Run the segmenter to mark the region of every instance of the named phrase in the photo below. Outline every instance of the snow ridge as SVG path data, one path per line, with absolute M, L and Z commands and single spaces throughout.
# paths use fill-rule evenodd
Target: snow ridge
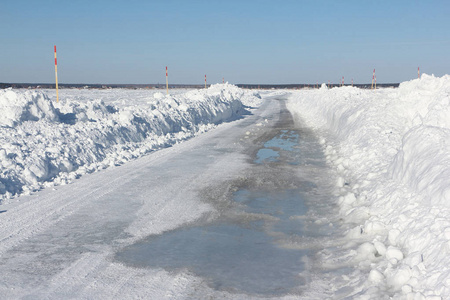
M 351 265 L 357 265 L 359 279 L 340 283 L 341 287 L 351 291 L 349 296 L 364 299 L 400 298 L 411 299 L 450 299 L 450 218 L 450 76 L 436 77 L 423 74 L 420 79 L 402 83 L 398 89 L 363 90 L 350 87 L 327 89 L 324 84 L 320 90 L 294 93 L 287 106 L 297 117 L 320 132 L 328 162 L 335 167 L 338 177 L 336 188 L 341 217 L 346 222 L 348 230 L 342 250 Z
M 46 92 L 40 91 L 16 90 L 10 89 L 0 90 L 0 177 L 0 201 L 4 202 L 18 195 L 27 194 L 43 187 L 68 183 L 82 175 L 112 166 L 116 166 L 155 150 L 172 145 L 206 131 L 220 123 L 238 117 L 245 112 L 245 105 L 254 105 L 260 102 L 260 95 L 245 91 L 227 83 L 214 85 L 204 90 L 196 90 L 174 95 L 167 95 L 149 90 L 144 90 L 140 93 L 145 95 L 141 101 L 127 100 L 127 90 L 122 90 L 122 103 L 131 103 L 123 106 L 116 103 L 106 104 L 102 99 L 64 100 L 59 103 L 52 102 Z

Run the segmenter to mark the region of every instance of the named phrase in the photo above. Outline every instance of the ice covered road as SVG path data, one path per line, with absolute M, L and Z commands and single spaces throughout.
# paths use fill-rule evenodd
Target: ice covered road
M 315 263 L 315 254 L 334 231 L 331 216 L 333 209 L 329 201 L 328 172 L 319 146 L 312 133 L 296 124 L 284 104 L 284 95 L 270 98 L 243 118 L 220 125 L 215 129 L 185 142 L 156 152 L 121 166 L 84 176 L 72 184 L 44 190 L 31 196 L 23 197 L 18 203 L 5 205 L 0 215 L 0 298 L 82 298 L 111 299 L 115 298 L 178 299 L 226 298 L 233 299 L 274 297 L 283 298 L 313 297 L 327 294 L 326 288 L 314 284 L 316 277 L 320 275 Z

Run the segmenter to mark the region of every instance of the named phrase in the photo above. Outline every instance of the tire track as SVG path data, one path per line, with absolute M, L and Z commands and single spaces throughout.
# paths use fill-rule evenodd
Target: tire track
M 90 202 L 94 202 L 117 189 L 121 186 L 132 180 L 138 175 L 136 171 L 145 168 L 145 163 L 136 168 L 127 168 L 126 172 L 119 172 L 126 168 L 115 169 L 112 175 L 121 174 L 117 176 L 96 176 L 95 181 L 75 182 L 72 187 L 78 186 L 74 194 L 74 188 L 70 189 L 72 192 L 68 195 L 64 195 L 64 189 L 59 190 L 52 195 L 42 198 L 37 198 L 23 203 L 15 207 L 0 215 L 0 255 L 18 245 L 22 241 L 28 239 L 33 236 L 56 224 L 88 204 Z M 129 175 L 134 173 L 134 176 Z

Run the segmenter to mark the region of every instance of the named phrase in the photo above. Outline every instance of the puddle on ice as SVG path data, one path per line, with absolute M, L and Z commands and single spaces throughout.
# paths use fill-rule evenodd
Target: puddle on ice
M 277 158 L 280 156 L 278 152 L 272 149 L 267 149 L 266 148 L 258 150 L 257 155 L 257 159 L 254 161 L 257 163 L 261 163 L 264 161 L 277 161 Z
M 283 242 L 290 239 L 298 241 L 304 236 L 310 236 L 311 232 L 305 234 L 304 217 L 308 210 L 303 196 L 316 184 L 305 180 L 293 188 L 259 189 L 242 188 L 233 194 L 234 208 L 224 214 L 215 222 L 200 226 L 183 228 L 152 237 L 128 247 L 116 255 L 116 259 L 124 263 L 138 267 L 161 268 L 171 271 L 187 270 L 203 278 L 214 289 L 235 292 L 275 296 L 298 292 L 298 288 L 305 284 L 305 262 L 310 251 L 307 247 L 283 247 Z M 293 130 L 280 130 L 278 135 L 265 143 L 263 148 L 258 151 L 255 163 L 264 169 L 266 163 L 278 163 L 285 166 L 299 163 L 299 133 Z M 271 170 L 267 168 L 268 176 L 274 176 Z M 291 173 L 284 176 L 292 177 Z
M 163 268 L 167 270 L 175 270 L 186 269 L 207 280 L 210 286 L 218 290 L 236 291 L 255 294 L 278 295 L 285 294 L 304 283 L 301 274 L 304 269 L 303 258 L 309 251 L 296 249 L 286 249 L 277 244 L 278 239 L 293 235 L 298 236 L 302 234 L 302 228 L 301 221 L 291 217 L 305 214 L 307 209 L 301 198 L 296 190 L 290 190 L 279 193 L 270 193 L 252 192 L 248 190 L 241 190 L 234 194 L 234 200 L 239 203 L 240 209 L 247 213 L 257 214 L 261 216 L 260 220 L 254 221 L 245 220 L 245 214 L 239 219 L 224 218 L 215 223 L 202 226 L 185 228 L 169 232 L 159 236 L 153 236 L 142 242 L 129 247 L 117 255 L 118 259 L 125 263 L 140 267 Z
M 281 130 L 279 135 L 268 141 L 264 144 L 264 147 L 269 148 L 277 148 L 282 149 L 286 151 L 293 151 L 294 147 L 298 145 L 298 142 L 299 136 L 297 132 L 292 130 Z
M 264 143 L 264 148 L 259 149 L 256 155 L 255 163 L 260 164 L 267 162 L 276 162 L 280 156 L 280 151 L 287 152 L 291 152 L 297 154 L 299 138 L 299 136 L 297 132 L 293 130 L 281 130 L 279 134 L 270 140 Z M 290 161 L 289 164 L 298 164 L 298 161 Z
M 163 235 L 151 238 L 142 243 L 130 247 L 123 252 L 119 254 L 119 260 L 134 265 L 171 270 L 187 269 L 206 280 L 211 287 L 216 289 L 249 293 L 274 295 L 286 293 L 303 282 L 299 275 L 303 269 L 302 259 L 306 251 L 283 249 L 274 244 L 272 238 L 263 231 L 259 222 L 254 222 L 245 227 L 225 223 L 199 227 L 195 227 L 172 231 Z
M 245 205 L 244 212 L 268 215 L 274 218 L 272 222 L 266 221 L 266 230 L 270 230 L 270 232 L 278 232 L 284 235 L 290 236 L 303 234 L 303 227 L 299 218 L 295 218 L 306 214 L 307 208 L 301 196 L 301 190 L 297 189 L 284 190 L 272 192 L 253 191 L 243 189 L 235 193 L 234 201 Z

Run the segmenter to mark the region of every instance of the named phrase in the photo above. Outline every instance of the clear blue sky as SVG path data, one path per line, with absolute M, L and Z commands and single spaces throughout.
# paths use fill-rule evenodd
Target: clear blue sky
M 354 78 L 355 83 L 371 83 L 373 68 L 376 68 L 377 82 L 398 82 L 416 78 L 418 65 L 422 72 L 439 76 L 450 73 L 450 1 L 378 0 L 320 1 L 213 0 L 101 1 L 0 0 L 0 82 L 54 83 L 53 44 L 58 48 L 58 78 L 60 83 L 165 83 L 165 66 L 169 67 L 169 82 L 174 83 L 202 83 L 207 73 L 209 83 L 221 82 L 223 77 L 231 83 L 295 83 L 338 82 L 343 75 L 347 84 Z

